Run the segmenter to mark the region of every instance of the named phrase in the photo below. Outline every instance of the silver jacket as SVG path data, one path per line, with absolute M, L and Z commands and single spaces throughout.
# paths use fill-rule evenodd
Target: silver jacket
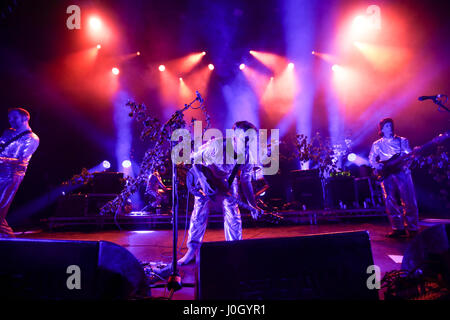
M 380 161 L 384 161 L 389 159 L 396 154 L 403 153 L 407 154 L 411 152 L 408 141 L 405 137 L 395 136 L 392 138 L 382 138 L 374 142 L 371 149 L 369 156 L 370 165 L 374 167 L 378 164 L 377 157 Z
M 0 179 L 9 177 L 12 175 L 17 175 L 24 176 L 30 160 L 33 154 L 39 146 L 39 139 L 37 135 L 32 132 L 21 137 L 7 146 L 0 154 Z M 7 129 L 0 139 L 0 143 L 3 144 L 12 139 L 16 134 L 14 129 Z

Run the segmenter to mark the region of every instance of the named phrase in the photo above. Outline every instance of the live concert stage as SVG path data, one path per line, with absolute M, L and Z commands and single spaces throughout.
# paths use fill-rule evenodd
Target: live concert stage
M 269 227 L 263 228 L 259 227 L 245 228 L 243 239 L 251 239 L 304 236 L 313 234 L 342 232 L 358 230 L 367 230 L 370 235 L 375 264 L 379 265 L 383 276 L 386 272 L 400 269 L 402 257 L 409 242 L 407 239 L 397 240 L 386 239 L 384 235 L 390 227 L 385 219 L 378 218 L 363 222 L 348 222 L 336 221 L 332 223 L 313 225 L 301 225 L 285 227 Z M 23 235 L 19 234 L 16 236 L 31 239 L 55 239 L 66 240 L 111 241 L 124 247 L 128 250 L 138 259 L 143 262 L 168 265 L 172 262 L 172 232 L 168 230 L 141 230 L 127 231 L 109 230 L 105 231 L 79 232 L 73 231 L 28 233 Z M 195 274 L 196 263 L 179 268 L 183 283 L 196 285 Z M 204 242 L 224 240 L 223 229 L 217 228 L 207 230 Z M 195 298 L 195 288 L 189 287 L 185 287 L 174 294 L 173 299 L 186 299 L 191 300 Z M 287 261 L 271 261 L 274 274 L 279 269 L 286 268 Z M 153 289 L 151 294 L 155 297 L 167 295 L 164 289 Z M 180 245 L 184 237 L 184 231 L 179 231 Z M 180 249 L 181 256 L 186 250 L 185 243 Z M 424 222 L 423 228 L 432 224 Z M 164 281 L 159 281 L 154 284 L 164 283 Z
M 0 299 L 57 300 L 117 300 L 134 301 L 191 300 L 185 311 L 173 310 L 177 315 L 216 315 L 217 308 L 200 304 L 213 301 L 230 302 L 224 310 L 233 315 L 260 315 L 270 309 L 270 304 L 237 305 L 239 301 L 309 300 L 449 300 L 450 294 L 450 108 L 448 103 L 450 60 L 448 1 L 280 0 L 76 0 L 5 0 L 0 3 L 0 107 Z
M 152 279 L 152 295 L 155 298 L 168 296 L 168 291 L 157 286 L 165 283 L 169 274 L 167 270 L 172 261 L 172 230 L 151 230 L 141 225 L 141 230 L 124 230 L 120 231 L 115 228 L 107 230 L 97 230 L 88 229 L 84 231 L 62 230 L 53 232 L 38 230 L 15 234 L 18 238 L 37 239 L 99 241 L 109 241 L 117 244 L 127 249 L 145 266 L 151 266 L 163 279 L 149 273 L 148 277 Z M 410 239 L 387 239 L 384 234 L 390 229 L 386 217 L 375 217 L 377 218 L 349 219 L 338 219 L 313 225 L 305 223 L 289 226 L 260 227 L 256 226 L 245 228 L 243 239 L 266 239 L 282 237 L 294 237 L 320 234 L 350 232 L 357 230 L 367 231 L 370 236 L 370 242 L 373 255 L 374 263 L 380 267 L 380 276 L 384 277 L 387 272 L 397 271 L 401 269 L 403 256 L 410 243 Z M 192 300 L 196 298 L 195 293 L 197 284 L 196 275 L 199 262 L 180 267 L 180 275 L 182 279 L 183 288 L 173 294 L 173 300 Z M 224 241 L 223 230 L 216 224 L 212 223 L 205 236 L 205 242 Z M 431 227 L 449 223 L 450 221 L 437 219 L 423 219 L 420 224 L 422 230 Z M 186 235 L 184 230 L 180 230 L 178 235 L 179 241 L 179 257 L 186 251 Z M 270 261 L 271 268 L 274 274 L 280 269 L 288 268 L 288 261 Z M 380 300 L 384 297 L 380 291 Z

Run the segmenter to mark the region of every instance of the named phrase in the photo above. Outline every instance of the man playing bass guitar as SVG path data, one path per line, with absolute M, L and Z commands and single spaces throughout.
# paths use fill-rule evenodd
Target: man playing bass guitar
M 221 141 L 214 139 L 201 146 L 194 156 L 194 158 L 200 156 L 203 158 L 203 164 L 199 166 L 207 169 L 211 173 L 210 180 L 202 169 L 197 169 L 194 163 L 193 170 L 205 196 L 195 195 L 193 211 L 191 217 L 187 244 L 188 250 L 186 254 L 177 263 L 181 265 L 187 264 L 193 261 L 199 250 L 203 240 L 207 224 L 207 220 L 209 213 L 209 205 L 211 201 L 221 201 L 224 217 L 224 224 L 225 238 L 227 241 L 242 240 L 242 222 L 237 200 L 239 183 L 245 198 L 248 203 L 252 217 L 257 220 L 262 211 L 256 204 L 253 189 L 251 182 L 256 156 L 246 148 L 244 143 L 244 152 L 240 151 L 236 149 L 237 143 L 233 144 L 235 153 L 245 154 L 245 160 L 242 164 L 236 163 L 229 163 L 232 161 L 214 161 L 218 154 L 226 155 L 226 152 L 221 153 L 227 140 Z M 247 131 L 254 131 L 256 137 L 256 127 L 252 124 L 246 121 L 240 121 L 235 123 L 233 127 L 235 136 L 235 140 L 245 138 Z M 221 188 L 211 180 L 218 182 L 224 181 L 223 185 L 226 186 Z M 229 189 L 225 192 L 217 193 L 216 189 Z M 255 141 L 249 141 L 249 144 L 257 142 Z M 212 197 L 207 195 L 216 194 Z
M 406 237 L 413 237 L 418 231 L 418 210 L 413 183 L 410 171 L 406 165 L 401 168 L 385 176 L 381 184 L 387 212 L 391 226 L 393 231 L 386 236 L 391 238 Z M 379 171 L 383 170 L 384 166 L 382 162 L 386 162 L 392 158 L 402 154 L 407 154 L 411 152 L 407 138 L 394 135 L 394 121 L 388 117 L 379 122 L 379 133 L 381 138 L 373 143 L 369 156 L 369 161 L 372 167 Z M 399 205 L 396 196 L 397 191 L 400 195 L 401 205 Z

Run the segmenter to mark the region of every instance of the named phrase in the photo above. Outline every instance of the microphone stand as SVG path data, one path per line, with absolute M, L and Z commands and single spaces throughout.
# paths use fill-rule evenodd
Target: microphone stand
M 439 106 L 438 110 L 438 112 L 440 108 L 442 108 L 448 112 L 450 112 L 450 109 L 449 109 L 445 106 L 442 104 L 442 102 L 436 99 L 437 100 L 432 101 Z
M 169 295 L 169 299 L 172 297 L 173 293 L 181 289 L 182 287 L 181 277 L 178 272 L 177 263 L 177 253 L 178 231 L 178 208 L 179 204 L 178 193 L 178 184 L 177 165 L 172 157 L 172 213 L 173 235 L 173 251 L 172 272 L 168 279 L 167 287 L 170 292 Z M 188 104 L 185 104 L 184 108 L 176 113 L 173 117 L 166 122 L 166 124 L 170 124 L 170 122 L 175 120 L 176 116 L 190 108 L 194 102 L 198 101 L 202 104 L 203 100 L 197 91 L 197 97 L 193 101 Z M 174 141 L 171 141 L 171 150 L 173 150 L 174 145 Z M 172 130 L 170 134 L 172 137 Z
M 438 98 L 435 98 L 431 100 L 440 107 L 438 107 L 438 111 L 440 111 L 440 108 L 442 108 L 448 112 L 450 112 L 450 108 L 449 110 Z M 444 102 L 447 102 L 448 98 L 446 95 L 438 95 L 440 96 L 444 96 L 446 97 L 446 101 Z

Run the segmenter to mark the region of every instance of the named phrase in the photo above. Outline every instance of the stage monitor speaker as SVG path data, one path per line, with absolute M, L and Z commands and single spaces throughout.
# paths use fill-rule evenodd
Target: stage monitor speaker
M 439 224 L 428 228 L 422 231 L 411 240 L 404 253 L 402 264 L 402 270 L 415 271 L 413 270 L 431 268 L 432 264 L 431 263 L 434 259 L 435 265 L 437 261 L 441 261 L 441 266 L 445 271 L 450 285 L 450 223 L 446 222 L 446 223 Z
M 378 299 L 378 291 L 367 287 L 367 281 L 372 274 L 367 273 L 368 266 L 374 265 L 371 249 L 369 236 L 366 231 L 351 232 L 286 238 L 256 239 L 236 241 L 209 242 L 203 243 L 200 252 L 200 260 L 196 275 L 197 281 L 196 296 L 202 300 L 267 300 L 330 299 L 351 299 L 374 300 Z
M 103 241 L 36 240 L 30 239 L 0 239 L 0 298 L 15 299 L 72 300 L 111 299 L 127 299 L 139 296 L 149 296 L 144 270 L 137 259 L 126 249 L 111 242 Z

